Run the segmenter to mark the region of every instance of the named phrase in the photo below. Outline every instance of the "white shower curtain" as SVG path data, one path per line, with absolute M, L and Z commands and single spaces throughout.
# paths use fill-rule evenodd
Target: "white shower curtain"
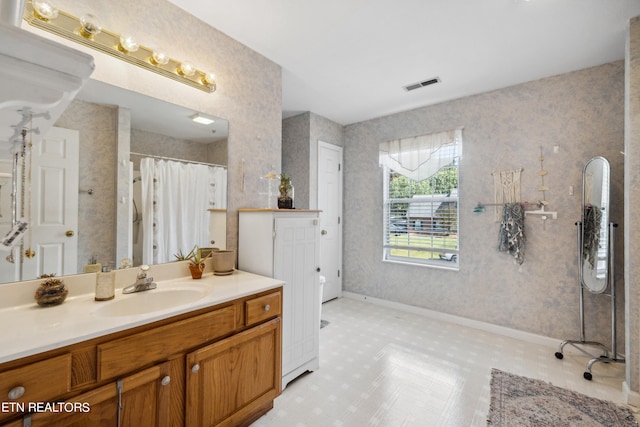
M 209 197 L 210 171 L 207 165 L 143 158 L 140 164 L 142 183 L 143 247 L 143 264 L 163 263 L 175 260 L 175 254 L 179 251 L 187 253 L 196 245 L 203 247 L 209 246 Z

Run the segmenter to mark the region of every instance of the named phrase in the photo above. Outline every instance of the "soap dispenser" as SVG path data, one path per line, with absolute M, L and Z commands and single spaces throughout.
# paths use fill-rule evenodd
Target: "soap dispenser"
M 95 301 L 105 301 L 113 299 L 115 296 L 115 277 L 114 272 L 110 270 L 108 266 L 103 266 L 102 271 L 96 273 L 96 278 Z

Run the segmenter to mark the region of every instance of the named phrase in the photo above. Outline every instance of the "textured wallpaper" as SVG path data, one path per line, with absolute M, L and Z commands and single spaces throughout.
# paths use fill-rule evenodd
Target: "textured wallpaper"
M 626 74 L 627 85 L 625 119 L 627 123 L 625 135 L 625 189 L 625 224 L 629 238 L 625 239 L 625 280 L 627 284 L 625 288 L 626 318 L 626 347 L 625 352 L 627 356 L 626 370 L 627 374 L 627 386 L 636 393 L 640 392 L 640 283 L 638 279 L 640 275 L 640 264 L 638 256 L 640 252 L 640 239 L 638 235 L 640 228 L 640 194 L 638 190 L 640 181 L 640 17 L 631 20 L 627 35 Z M 636 405 L 640 405 L 640 394 L 636 394 Z
M 302 114 L 283 120 L 282 126 L 283 139 L 282 144 L 282 170 L 292 176 L 295 188 L 295 202 L 297 208 L 310 209 L 317 209 L 317 166 L 318 140 L 334 145 L 343 146 L 343 137 L 344 127 L 326 118 L 310 112 Z
M 308 112 L 283 120 L 282 124 L 282 172 L 291 177 L 295 190 L 295 197 L 294 202 L 296 208 L 309 209 L 309 203 L 310 158 L 310 113 Z
M 617 62 L 347 126 L 345 130 L 344 251 L 344 290 L 434 310 L 559 339 L 579 338 L 579 320 L 576 228 L 574 224 L 580 217 L 582 168 L 587 160 L 596 155 L 606 156 L 612 164 L 612 218 L 621 225 L 623 220 L 623 157 L 620 153 L 624 148 L 624 63 Z M 463 126 L 463 153 L 460 165 L 460 271 L 454 271 L 382 262 L 382 172 L 378 165 L 378 143 L 387 140 L 452 129 Z M 522 193 L 524 201 L 540 200 L 539 156 L 541 148 L 545 159 L 547 198 L 551 203 L 549 209 L 558 212 L 558 220 L 526 219 L 526 260 L 520 267 L 507 254 L 497 251 L 498 227 L 490 210 L 481 215 L 471 212 L 476 202 L 492 203 L 494 191 L 491 171 L 522 168 Z M 588 338 L 609 341 L 609 298 L 588 296 L 586 305 Z M 618 293 L 623 296 L 623 226 L 618 231 Z M 619 299 L 621 326 L 624 305 Z M 624 350 L 620 333 L 620 350 Z M 575 194 L 568 195 L 571 186 Z
M 176 138 L 151 132 L 133 129 L 131 132 L 131 144 L 130 148 L 131 152 L 140 153 L 157 156 L 175 158 L 200 162 L 206 162 L 208 155 L 208 148 L 207 144 Z M 139 164 L 140 156 L 132 156 L 132 158 L 137 157 L 134 166 L 134 170 L 139 170 Z

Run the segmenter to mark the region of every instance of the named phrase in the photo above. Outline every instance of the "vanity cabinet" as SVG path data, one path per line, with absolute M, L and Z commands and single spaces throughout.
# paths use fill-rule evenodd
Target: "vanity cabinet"
M 118 426 L 161 427 L 170 426 L 169 413 L 171 402 L 169 363 L 164 363 L 81 394 L 67 400 L 61 412 L 43 412 L 32 414 L 30 417 L 31 427 L 45 427 L 97 426 L 101 425 Z
M 0 364 L 0 404 L 24 405 L 24 413 L 33 412 L 28 404 L 54 402 L 58 411 L 36 411 L 21 417 L 19 411 L 0 411 L 0 427 L 13 427 L 29 425 L 58 427 L 106 425 L 113 426 L 236 426 L 249 424 L 273 407 L 273 401 L 281 392 L 281 328 L 282 288 L 275 288 L 217 305 L 33 356 Z
M 285 281 L 283 298 L 282 319 L 282 387 L 306 371 L 316 371 L 319 367 L 320 295 L 319 280 L 319 211 L 259 209 L 239 209 L 239 220 L 238 265 L 239 269 Z
M 281 381 L 280 361 L 276 359 L 276 349 L 280 347 L 280 337 L 278 333 L 280 322 L 278 318 L 206 347 L 197 350 L 187 355 L 187 364 L 188 370 L 186 380 L 187 403 L 186 426 L 238 426 L 249 420 L 254 421 L 279 393 Z

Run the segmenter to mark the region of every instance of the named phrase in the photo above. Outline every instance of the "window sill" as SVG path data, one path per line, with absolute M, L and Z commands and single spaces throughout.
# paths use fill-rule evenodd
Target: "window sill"
M 382 259 L 383 263 L 399 264 L 408 266 L 423 267 L 443 270 L 454 271 L 459 271 L 459 265 L 455 263 L 455 266 L 451 265 L 453 263 L 446 261 L 442 261 L 442 265 L 439 263 L 422 263 L 391 259 Z

